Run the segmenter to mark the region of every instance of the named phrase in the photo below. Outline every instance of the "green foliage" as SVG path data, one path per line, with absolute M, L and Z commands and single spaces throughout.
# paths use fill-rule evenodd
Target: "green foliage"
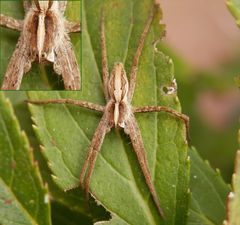
M 32 151 L 25 135 L 20 129 L 18 122 L 13 112 L 10 102 L 5 99 L 3 94 L 0 94 L 0 140 L 1 138 L 0 147 L 0 194 L 0 224 L 4 225 L 15 224 L 37 224 L 46 225 L 50 224 L 49 198 L 46 187 L 43 186 L 37 166 L 33 161 L 32 156 Z
M 225 214 L 225 208 L 224 204 L 229 187 L 225 184 L 219 175 L 219 173 L 214 172 L 209 166 L 209 165 L 203 162 L 195 150 L 190 150 L 191 165 L 191 177 L 190 188 L 192 195 L 190 206 L 188 224 L 221 224 L 221 221 Z M 92 224 L 92 221 L 99 221 L 99 218 L 103 218 L 102 216 L 93 218 L 94 215 L 89 215 L 88 211 L 84 211 L 82 196 L 78 189 L 72 190 L 65 193 L 55 186 L 48 176 L 49 176 L 49 171 L 42 166 L 44 159 L 38 158 L 40 165 L 41 171 L 45 179 L 48 183 L 51 191 L 51 195 L 54 201 L 52 204 L 52 218 L 53 224 L 60 224 L 78 224 L 78 221 L 84 221 L 84 224 Z M 36 148 L 34 138 L 29 127 L 30 123 L 28 113 L 26 109 L 26 104 L 22 102 L 25 98 L 25 94 L 22 92 L 18 93 L 14 92 L 7 93 L 14 105 L 14 108 L 23 128 L 27 131 L 28 137 L 30 137 L 32 145 Z M 110 222 L 102 222 L 102 224 L 121 224 L 125 222 L 114 215 Z M 96 213 L 96 208 L 91 208 L 92 213 Z M 108 220 L 106 216 L 104 220 Z
M 220 175 L 201 159 L 197 152 L 193 149 L 189 150 L 190 161 L 187 152 L 188 148 L 185 139 L 185 129 L 182 122 L 165 113 L 154 113 L 138 114 L 137 118 L 143 138 L 149 166 L 160 201 L 165 213 L 166 221 L 162 220 L 159 216 L 150 195 L 129 139 L 121 130 L 114 130 L 107 135 L 98 158 L 91 183 L 91 193 L 93 197 L 89 211 L 85 208 L 83 194 L 79 187 L 79 176 L 88 148 L 96 127 L 101 117 L 100 113 L 68 105 L 29 106 L 30 114 L 25 103 L 26 95 L 22 92 L 7 92 L 14 106 L 15 112 L 34 149 L 34 157 L 38 160 L 42 178 L 48 183 L 50 192 L 52 210 L 51 215 L 53 224 L 61 225 L 78 224 L 90 225 L 97 221 L 103 221 L 96 223 L 105 225 L 138 224 L 215 225 L 221 225 L 226 213 L 225 203 L 227 194 L 230 190 L 229 186 L 225 184 Z M 28 97 L 32 99 L 43 99 L 66 98 L 85 100 L 105 105 L 101 80 L 100 21 L 101 9 L 105 14 L 108 59 L 110 71 L 115 61 L 123 62 L 129 74 L 133 56 L 136 50 L 137 44 L 154 0 L 85 0 L 83 6 L 82 16 L 83 60 L 82 66 L 83 74 L 83 89 L 79 92 L 27 92 Z M 42 184 L 37 168 L 33 164 L 29 145 L 25 135 L 21 132 L 15 116 L 8 100 L 0 95 L 0 212 L 0 224 L 10 224 L 3 221 L 9 218 L 17 224 L 50 224 L 49 205 L 44 203 L 44 197 L 47 193 L 46 189 Z M 176 94 L 165 94 L 163 88 L 171 85 L 174 78 L 174 71 L 172 61 L 159 50 L 163 48 L 152 44 L 163 35 L 163 26 L 158 26 L 161 15 L 160 10 L 156 16 L 141 57 L 137 81 L 136 90 L 133 101 L 133 106 L 154 105 L 166 105 L 180 111 L 181 107 Z M 23 86 L 24 90 L 34 82 L 41 88 L 48 88 L 37 75 L 39 67 L 35 66 L 28 79 L 26 76 Z M 12 32 L 13 38 L 9 45 L 13 51 L 18 35 Z M 77 11 L 68 9 L 66 17 L 74 19 Z M 8 7 L 5 3 L 6 10 L 15 10 L 13 5 L 21 5 L 17 2 L 10 2 Z M 81 52 L 77 35 L 73 42 L 78 43 L 74 50 Z M 235 177 L 235 192 L 238 192 L 239 176 Z M 97 207 L 95 201 L 103 205 L 106 210 L 111 213 L 111 218 L 102 207 Z M 31 127 L 30 116 L 34 123 L 35 136 Z M 14 185 L 9 185 L 14 173 Z M 17 17 L 22 15 L 20 11 L 13 15 Z M 191 161 L 191 174 L 188 168 Z M 51 88 L 56 85 L 50 81 Z M 190 205 L 187 204 L 191 193 Z M 34 211 L 38 205 L 39 211 Z M 38 192 L 39 199 L 35 198 Z M 237 205 L 237 200 L 232 202 Z
M 232 181 L 233 191 L 228 196 L 228 206 L 227 219 L 228 220 L 224 221 L 224 225 L 239 225 L 240 223 L 240 213 L 239 215 L 240 207 L 240 151 L 238 151 L 236 155 L 235 169 L 235 173 L 233 175 Z
M 83 91 L 78 93 L 74 92 L 29 92 L 30 99 L 42 99 L 63 98 L 82 99 L 103 104 L 104 100 L 102 89 L 100 69 L 99 32 L 101 8 L 111 5 L 112 11 L 105 11 L 106 31 L 109 66 L 111 69 L 114 62 L 119 61 L 124 63 L 128 72 L 141 33 L 143 29 L 152 6 L 152 1 L 144 0 L 138 5 L 139 1 L 132 1 L 129 8 L 129 1 L 85 1 L 83 7 L 83 54 L 83 80 L 84 84 Z M 98 201 L 118 218 L 130 224 L 162 224 L 161 220 L 151 199 L 142 174 L 128 138 L 120 132 L 113 130 L 106 138 L 96 164 L 91 184 L 91 192 Z M 141 129 L 150 168 L 156 188 L 164 210 L 167 224 L 185 224 L 188 201 L 189 162 L 187 160 L 187 146 L 185 140 L 185 131 L 183 123 L 169 115 L 161 113 L 153 114 L 138 115 L 137 118 Z M 79 182 L 79 176 L 88 147 L 101 115 L 97 113 L 71 106 L 31 106 L 30 108 L 38 137 L 44 146 L 43 153 L 48 160 L 49 166 L 53 172 L 56 183 L 63 189 L 69 189 L 77 186 Z M 179 102 L 175 95 L 165 95 L 162 90 L 162 86 L 169 86 L 173 80 L 173 66 L 171 60 L 160 52 L 155 52 L 152 42 L 160 37 L 159 23 L 160 11 L 155 19 L 153 27 L 148 37 L 141 59 L 136 90 L 134 98 L 134 105 L 156 105 L 163 104 L 180 110 Z
M 225 217 L 226 208 L 225 206 L 227 195 L 230 190 L 229 186 L 224 182 L 220 175 L 219 171 L 215 172 L 209 165 L 208 163 L 203 161 L 198 154 L 195 149 L 190 149 L 189 153 L 191 160 L 191 170 L 190 189 L 192 194 L 191 197 L 189 213 L 188 225 L 202 224 L 200 225 L 221 225 Z
M 52 64 L 46 65 L 41 65 L 34 62 L 31 69 L 25 76 L 24 74 L 20 90 L 41 90 L 62 89 L 64 88 L 62 78 L 58 75 L 54 73 Z M 10 58 L 15 48 L 20 34 L 16 31 L 9 29 L 0 27 L 0 42 L 1 46 L 0 51 L 0 83 L 2 83 L 3 77 L 6 71 L 7 66 Z M 24 11 L 22 1 L 0 1 L 0 7 L 1 13 L 19 19 L 24 19 Z M 81 14 L 81 1 L 71 1 L 67 6 L 65 14 L 68 19 L 72 21 L 79 21 Z M 80 47 L 81 45 L 80 34 L 71 34 L 72 44 L 73 42 L 74 49 L 78 62 L 79 66 L 81 66 L 81 60 Z

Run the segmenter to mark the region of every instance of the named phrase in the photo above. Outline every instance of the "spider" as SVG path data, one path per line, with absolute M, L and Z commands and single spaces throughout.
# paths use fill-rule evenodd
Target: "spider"
M 155 11 L 151 10 L 150 14 L 147 21 L 144 29 L 141 35 L 133 61 L 130 73 L 130 80 L 128 81 L 123 64 L 119 62 L 115 63 L 109 77 L 107 57 L 105 32 L 104 17 L 102 13 L 101 22 L 101 54 L 102 58 L 101 62 L 102 66 L 102 77 L 105 97 L 107 104 L 104 106 L 92 103 L 86 101 L 67 99 L 34 100 L 28 100 L 29 103 L 38 104 L 69 104 L 82 107 L 89 109 L 98 111 L 104 113 L 96 129 L 89 147 L 86 158 L 81 171 L 80 178 L 80 185 L 84 188 L 87 195 L 88 195 L 90 188 L 90 182 L 98 154 L 99 153 L 106 134 L 113 128 L 122 128 L 126 134 L 130 137 L 132 145 L 137 157 L 140 166 L 151 195 L 160 215 L 164 218 L 164 214 L 162 209 L 152 180 L 147 161 L 144 148 L 144 145 L 138 125 L 134 113 L 155 112 L 167 112 L 184 121 L 188 135 L 189 120 L 187 116 L 165 106 L 146 106 L 134 108 L 131 104 L 134 92 L 136 80 L 138 64 L 141 55 L 145 40 L 149 31 L 154 17 Z
M 46 1 L 38 0 L 31 1 L 25 0 L 23 4 L 25 12 L 25 16 L 24 20 L 17 20 L 11 17 L 1 14 L 0 15 L 0 25 L 21 32 L 18 42 L 8 65 L 6 73 L 5 73 L 1 89 L 4 90 L 19 90 L 23 76 L 26 73 L 31 69 L 31 65 L 33 61 L 37 61 L 40 63 L 49 62 L 53 63 L 53 68 L 56 73 L 62 76 L 65 89 L 72 90 L 80 90 L 80 72 L 77 64 L 77 60 L 70 41 L 69 33 L 76 32 L 80 32 L 80 22 L 70 22 L 64 18 L 64 14 L 67 5 L 67 1 L 56 1 L 50 0 Z

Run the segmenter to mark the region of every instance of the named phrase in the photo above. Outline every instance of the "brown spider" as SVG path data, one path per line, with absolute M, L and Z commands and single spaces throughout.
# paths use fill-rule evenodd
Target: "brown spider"
M 185 124 L 187 133 L 189 125 L 188 124 L 189 120 L 187 116 L 165 106 L 145 106 L 136 108 L 132 107 L 131 102 L 133 97 L 135 86 L 138 64 L 147 34 L 148 34 L 154 15 L 154 10 L 152 10 L 142 33 L 140 39 L 134 58 L 130 74 L 130 81 L 128 81 L 124 67 L 122 63 L 115 63 L 109 79 L 105 37 L 104 17 L 102 15 L 101 26 L 102 72 L 102 76 L 104 87 L 104 93 L 107 104 L 104 106 L 85 101 L 68 99 L 62 99 L 40 100 L 39 101 L 31 100 L 27 101 L 34 104 L 69 104 L 94 110 L 104 113 L 96 129 L 90 145 L 88 151 L 80 176 L 80 183 L 83 188 L 85 188 L 86 193 L 88 194 L 90 187 L 90 181 L 94 168 L 96 160 L 105 136 L 113 127 L 119 128 L 123 128 L 125 133 L 130 137 L 132 144 L 148 187 L 154 202 L 157 207 L 159 213 L 163 218 L 163 210 L 161 209 L 159 200 L 152 180 L 144 150 L 144 145 L 138 125 L 135 118 L 134 113 L 147 112 L 158 112 L 163 111 L 171 114 L 183 120 Z
M 38 61 L 39 63 L 48 62 L 52 62 L 55 72 L 63 77 L 65 89 L 72 90 L 80 90 L 80 72 L 77 64 L 77 60 L 70 41 L 69 33 L 80 31 L 80 22 L 70 22 L 64 18 L 64 13 L 67 5 L 67 1 L 56 1 L 50 0 L 46 1 L 38 0 L 31 1 L 25 0 L 23 4 L 25 12 L 25 16 L 24 20 L 19 20 L 0 14 L 0 25 L 8 28 L 16 30 L 21 32 L 18 42 L 8 65 L 3 81 L 1 89 L 4 90 L 18 90 L 20 87 L 23 75 L 31 69 L 31 65 L 33 61 Z

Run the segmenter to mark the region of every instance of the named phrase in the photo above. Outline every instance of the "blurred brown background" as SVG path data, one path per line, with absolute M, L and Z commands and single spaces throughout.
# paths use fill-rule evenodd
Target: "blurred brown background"
M 240 46 L 240 31 L 236 25 L 234 19 L 229 12 L 225 4 L 224 0 L 167 0 L 156 0 L 161 3 L 163 14 L 163 21 L 167 26 L 166 42 L 184 58 L 185 58 L 190 65 L 200 69 L 215 69 L 221 63 L 232 58 L 239 50 L 235 50 Z
M 196 146 L 203 158 L 208 159 L 213 167 L 219 167 L 225 179 L 229 182 L 232 173 L 234 154 L 238 147 L 237 138 L 237 133 L 239 126 L 238 121 L 240 110 L 240 97 L 238 87 L 235 81 L 240 73 L 240 30 L 237 26 L 234 19 L 228 10 L 224 0 L 155 0 L 161 4 L 163 15 L 163 21 L 166 25 L 166 36 L 163 41 L 163 49 L 173 58 L 175 66 L 175 73 L 178 83 L 178 92 L 183 108 L 183 112 L 189 115 L 191 124 L 190 132 L 192 137 L 192 145 Z

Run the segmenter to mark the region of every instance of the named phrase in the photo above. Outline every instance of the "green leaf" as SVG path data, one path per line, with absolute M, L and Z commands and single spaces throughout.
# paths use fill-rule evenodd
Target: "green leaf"
M 112 130 L 106 137 L 97 160 L 91 183 L 91 192 L 95 199 L 111 212 L 116 221 L 121 221 L 127 224 L 186 224 L 188 200 L 189 162 L 187 158 L 187 146 L 185 138 L 185 129 L 182 122 L 165 113 L 148 113 L 136 115 L 142 134 L 151 174 L 166 217 L 165 223 L 161 219 L 152 200 L 129 139 L 122 131 Z M 81 99 L 105 105 L 104 100 L 101 80 L 100 43 L 100 19 L 101 9 L 105 9 L 105 19 L 109 68 L 111 69 L 114 63 L 118 61 L 123 62 L 128 74 L 140 35 L 143 30 L 154 1 L 144 0 L 105 0 L 89 0 L 83 2 L 83 75 L 83 87 L 81 92 L 29 92 L 30 99 L 45 99 L 62 98 Z M 100 119 L 102 114 L 77 107 L 64 105 L 32 106 L 30 108 L 35 126 L 36 133 L 43 146 L 43 153 L 47 159 L 55 181 L 61 188 L 67 190 L 78 186 L 80 172 L 86 155 L 87 149 Z M 158 12 L 154 20 L 154 24 L 149 34 L 141 57 L 133 105 L 137 106 L 150 105 L 165 105 L 180 110 L 180 104 L 175 93 L 171 94 L 165 94 L 163 89 L 171 85 L 174 79 L 174 71 L 172 61 L 162 53 L 156 50 L 153 41 L 157 40 L 162 34 L 163 30 L 159 23 L 162 12 Z M 113 222 L 108 224 L 118 224 Z
M 225 206 L 227 195 L 230 190 L 229 186 L 225 183 L 220 175 L 219 171 L 215 171 L 210 167 L 208 163 L 203 161 L 200 157 L 195 149 L 190 149 L 191 169 L 190 189 L 192 194 L 190 204 L 189 216 L 188 221 L 188 225 L 194 225 L 198 224 L 205 225 L 221 225 L 223 220 L 225 216 L 226 207 Z
M 234 17 L 235 17 L 237 25 L 240 26 L 240 1 L 238 0 L 227 0 L 226 3 L 229 10 Z
M 46 225 L 51 224 L 50 220 L 49 196 L 46 187 L 44 187 L 38 170 L 37 164 L 33 162 L 32 151 L 25 134 L 21 131 L 17 120 L 13 112 L 13 110 L 9 101 L 5 99 L 4 95 L 0 92 L 0 140 L 1 138 L 0 147 L 0 210 L 0 224 L 4 225 L 15 224 L 33 224 Z
M 83 193 L 80 189 L 76 189 L 66 192 L 60 189 L 53 181 L 46 161 L 44 157 L 43 157 L 39 148 L 39 143 L 33 131 L 32 126 L 31 116 L 26 103 L 24 100 L 26 100 L 26 93 L 22 91 L 16 92 L 6 92 L 5 94 L 11 102 L 14 109 L 15 114 L 20 122 L 21 127 L 26 133 L 31 146 L 35 149 L 34 153 L 34 157 L 38 162 L 41 174 L 43 178 L 44 182 L 48 184 L 48 188 L 51 196 L 52 204 L 52 210 L 51 214 L 53 219 L 53 224 L 59 224 L 55 221 L 58 221 L 59 217 L 64 218 L 69 216 L 66 212 L 63 216 L 61 211 L 65 210 L 70 212 L 68 213 L 74 217 L 79 217 L 88 218 L 88 221 L 97 221 L 100 219 L 106 219 L 110 217 L 101 206 L 96 205 L 94 201 L 91 201 L 90 205 L 91 211 L 91 215 L 85 207 Z M 68 222 L 70 223 L 70 219 Z M 66 219 L 63 220 L 66 221 Z
M 64 88 L 61 76 L 54 73 L 52 64 L 46 65 L 41 65 L 36 63 L 32 63 L 32 68 L 28 73 L 24 75 L 21 86 L 21 90 L 48 90 L 55 89 L 59 90 Z M 19 37 L 20 36 L 19 32 L 11 30 L 6 28 L 0 27 L 0 64 L 0 83 L 2 83 L 3 78 L 7 68 L 7 66 L 15 48 Z M 22 1 L 0 1 L 0 13 L 6 15 L 14 17 L 12 18 L 23 19 L 24 17 L 24 11 Z M 69 1 L 67 7 L 65 14 L 66 18 L 72 21 L 80 21 L 81 13 L 81 1 Z M 81 68 L 81 56 L 80 52 L 81 42 L 81 34 L 71 34 L 71 39 L 78 62 L 79 67 Z
M 227 210 L 227 218 L 224 222 L 223 225 L 240 225 L 240 213 L 239 215 L 240 209 L 240 149 L 236 154 L 235 168 L 234 173 L 232 179 L 232 183 L 233 191 L 229 193 L 228 198 L 228 200 L 227 205 L 228 203 Z M 239 132 L 238 139 L 239 145 L 240 143 L 240 129 Z

